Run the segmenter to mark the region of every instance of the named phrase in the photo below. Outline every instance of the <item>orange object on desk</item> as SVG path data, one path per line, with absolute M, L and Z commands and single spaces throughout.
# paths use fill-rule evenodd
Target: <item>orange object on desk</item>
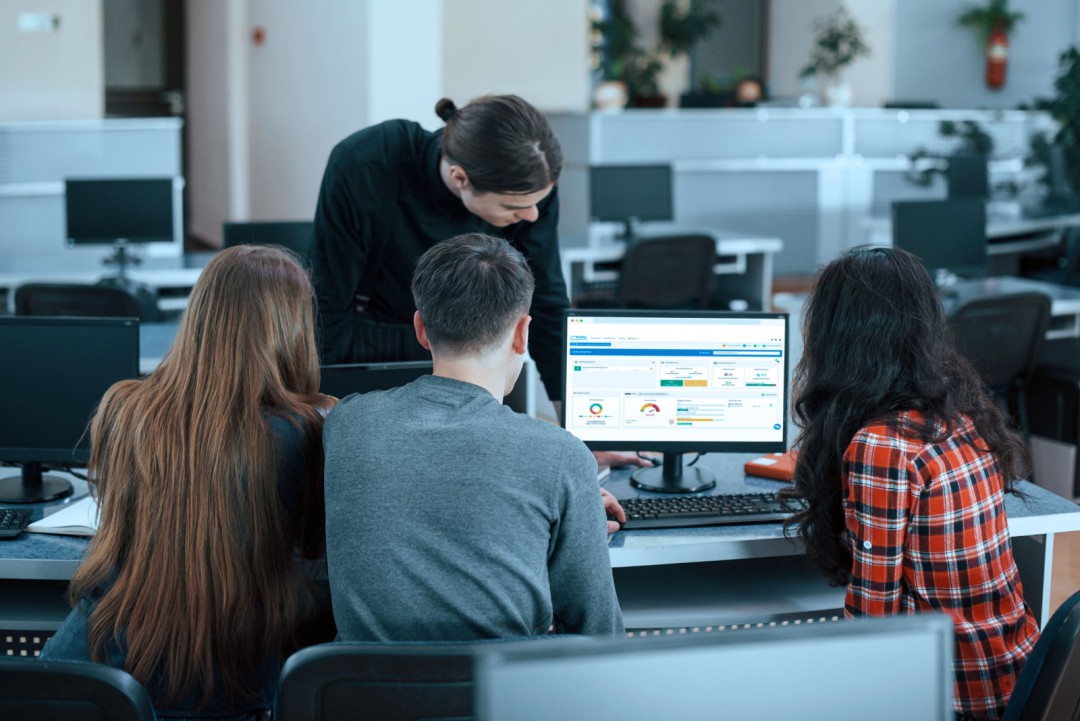
M 794 477 L 795 465 L 797 458 L 797 451 L 790 450 L 786 452 L 770 454 L 748 461 L 744 465 L 744 472 L 748 475 L 758 476 L 781 481 L 792 481 Z

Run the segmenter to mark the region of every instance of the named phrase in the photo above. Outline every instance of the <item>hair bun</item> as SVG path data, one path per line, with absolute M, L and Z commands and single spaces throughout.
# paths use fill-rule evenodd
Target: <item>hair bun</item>
M 437 102 L 435 108 L 436 113 L 444 122 L 449 121 L 452 116 L 457 112 L 458 108 L 452 100 L 444 97 Z

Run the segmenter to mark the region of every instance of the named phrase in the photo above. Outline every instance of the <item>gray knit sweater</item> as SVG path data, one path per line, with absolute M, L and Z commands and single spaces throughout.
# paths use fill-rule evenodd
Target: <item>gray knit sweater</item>
M 329 414 L 324 431 L 328 569 L 335 618 L 341 640 L 460 640 L 545 634 L 553 621 L 560 632 L 615 636 L 624 630 L 609 563 L 604 514 L 596 480 L 596 461 L 580 441 L 551 424 L 512 412 L 479 386 L 442 377 L 427 376 L 396 390 L 348 396 Z

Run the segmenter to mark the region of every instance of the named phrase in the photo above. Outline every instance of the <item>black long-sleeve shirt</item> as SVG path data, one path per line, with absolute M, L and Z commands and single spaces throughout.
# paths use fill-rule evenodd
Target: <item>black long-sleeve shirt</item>
M 529 348 L 550 398 L 558 399 L 561 393 L 562 359 L 562 316 L 569 303 L 560 263 L 557 233 L 558 215 L 557 187 L 538 206 L 539 218 L 533 223 L 523 221 L 500 229 L 467 211 L 461 200 L 446 187 L 439 172 L 441 131 L 429 132 L 413 121 L 391 120 L 359 131 L 342 140 L 332 151 L 323 178 L 314 224 L 313 274 L 322 326 L 323 363 L 351 361 L 357 286 L 374 241 L 385 238 L 385 248 L 367 311 L 375 320 L 410 324 L 415 310 L 410 288 L 413 271 L 422 254 L 436 243 L 464 233 L 480 232 L 506 239 L 525 256 L 537 282 L 532 305 Z

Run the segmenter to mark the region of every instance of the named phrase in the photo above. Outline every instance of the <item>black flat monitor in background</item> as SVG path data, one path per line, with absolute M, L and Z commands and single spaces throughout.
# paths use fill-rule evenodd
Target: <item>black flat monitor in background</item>
M 615 221 L 623 223 L 624 228 L 621 237 L 628 240 L 636 234 L 636 226 L 643 221 L 666 221 L 674 219 L 672 170 L 670 165 L 611 165 L 589 167 L 590 217 L 597 221 Z
M 137 293 L 139 289 L 126 282 L 126 269 L 141 262 L 140 256 L 132 252 L 131 246 L 157 242 L 174 242 L 174 197 L 173 178 L 110 178 L 106 179 L 68 178 L 65 182 L 65 202 L 66 236 L 69 245 L 112 245 L 113 253 L 103 261 L 108 265 L 117 265 L 119 282 L 111 284 Z
M 696 466 L 684 469 L 681 454 L 711 452 L 779 453 L 786 449 L 788 353 L 787 332 L 787 314 L 689 311 L 569 310 L 564 322 L 563 426 L 593 450 L 663 451 L 663 466 L 636 471 L 630 482 L 636 487 L 657 492 L 684 493 L 706 490 L 716 484 L 710 473 Z
M 387 362 L 322 365 L 321 370 L 320 392 L 341 399 L 349 394 L 391 389 L 405 385 L 422 376 L 432 374 L 433 366 L 432 361 L 403 361 L 401 362 Z M 504 404 L 519 413 L 528 413 L 527 376 L 524 368 L 514 388 L 503 400 Z
M 945 171 L 948 189 L 948 195 L 949 199 L 962 198 L 975 198 L 986 200 L 989 195 L 989 183 L 987 159 L 983 156 L 977 155 L 954 155 L 946 159 L 947 166 Z
M 936 201 L 909 201 L 892 203 L 892 236 L 894 246 L 904 249 L 919 257 L 939 285 L 947 285 L 951 277 L 972 278 L 984 277 L 987 272 L 986 208 L 984 199 L 971 197 Z
M 0 419 L 0 460 L 22 465 L 21 475 L 0 478 L 0 503 L 31 503 L 51 500 L 71 494 L 71 484 L 63 478 L 42 475 L 42 466 L 64 467 L 85 464 L 89 459 L 88 423 L 106 390 L 117 381 L 139 377 L 139 323 L 134 318 L 98 318 L 1 316 L 0 323 L 0 395 L 5 407 Z
M 223 225 L 223 244 L 226 248 L 244 244 L 275 245 L 283 246 L 305 261 L 310 255 L 314 225 L 313 221 L 226 221 Z

